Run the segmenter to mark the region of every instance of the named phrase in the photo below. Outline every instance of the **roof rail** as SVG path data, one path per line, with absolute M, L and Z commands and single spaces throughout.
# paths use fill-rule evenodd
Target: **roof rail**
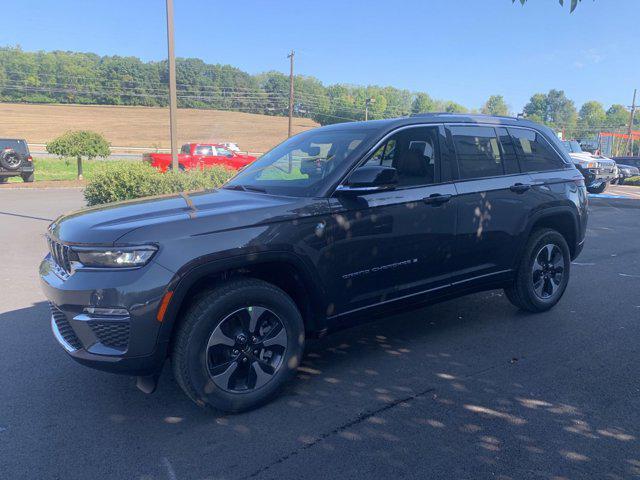
M 513 116 L 492 115 L 471 113 L 462 113 L 440 112 L 423 112 L 421 113 L 414 113 L 409 116 L 411 117 L 434 116 L 460 116 L 477 117 L 498 118 L 514 120 L 521 120 L 522 118 L 513 117 Z

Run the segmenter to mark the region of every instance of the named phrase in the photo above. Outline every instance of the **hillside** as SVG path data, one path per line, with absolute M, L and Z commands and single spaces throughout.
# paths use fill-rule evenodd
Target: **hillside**
M 167 108 L 69 105 L 43 105 L 0 103 L 0 137 L 24 138 L 30 143 L 45 143 L 67 130 L 76 129 L 88 129 L 102 133 L 112 145 L 169 148 L 169 114 Z M 288 118 L 247 113 L 202 109 L 178 109 L 178 138 L 180 144 L 192 141 L 232 141 L 238 143 L 241 149 L 253 152 L 265 152 L 287 137 Z M 305 118 L 294 118 L 294 130 L 295 134 L 319 125 L 313 121 Z

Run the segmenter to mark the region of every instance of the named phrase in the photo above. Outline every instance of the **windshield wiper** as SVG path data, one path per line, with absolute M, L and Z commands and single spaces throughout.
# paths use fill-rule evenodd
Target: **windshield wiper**
M 242 186 L 245 190 L 246 191 L 250 191 L 262 193 L 267 193 L 267 192 L 264 188 L 252 186 L 253 185 L 242 185 Z
M 222 187 L 225 189 L 235 190 L 242 191 L 250 191 L 262 193 L 267 193 L 267 192 L 264 188 L 257 187 L 250 185 L 246 185 L 237 184 L 233 185 L 229 185 Z
M 226 185 L 222 187 L 223 189 L 236 190 L 243 191 L 247 191 L 247 189 L 243 186 L 238 184 L 236 185 Z

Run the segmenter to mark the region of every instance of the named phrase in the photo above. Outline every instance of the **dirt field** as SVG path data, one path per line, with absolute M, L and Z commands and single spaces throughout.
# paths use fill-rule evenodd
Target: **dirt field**
M 37 105 L 0 103 L 0 137 L 24 138 L 30 143 L 45 143 L 69 129 L 88 129 L 102 133 L 113 146 L 169 147 L 169 118 L 167 108 L 66 105 Z M 244 113 L 210 110 L 180 109 L 178 113 L 178 138 L 180 144 L 188 142 L 227 141 L 237 142 L 241 149 L 253 152 L 264 152 L 286 138 L 288 119 L 284 117 L 275 117 Z M 310 119 L 294 119 L 294 133 L 318 126 Z

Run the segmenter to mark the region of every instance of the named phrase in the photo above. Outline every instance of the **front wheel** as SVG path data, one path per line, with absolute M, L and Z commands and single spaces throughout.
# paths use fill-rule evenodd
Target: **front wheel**
M 590 193 L 594 194 L 598 194 L 602 193 L 606 190 L 607 186 L 607 182 L 602 182 L 599 186 L 595 187 L 588 187 L 587 190 Z
M 521 309 L 532 312 L 542 312 L 550 309 L 560 300 L 567 286 L 570 272 L 570 252 L 566 241 L 562 235 L 553 229 L 541 229 L 534 232 L 527 243 L 514 280 L 513 284 L 505 288 L 505 294 L 512 304 Z
M 177 332 L 172 350 L 172 366 L 177 381 L 186 394 L 199 406 L 210 407 L 227 412 L 239 412 L 254 408 L 265 403 L 275 396 L 282 386 L 294 376 L 303 353 L 304 345 L 304 328 L 302 318 L 295 304 L 287 294 L 273 285 L 259 280 L 248 279 L 234 281 L 202 294 L 194 300 Z

